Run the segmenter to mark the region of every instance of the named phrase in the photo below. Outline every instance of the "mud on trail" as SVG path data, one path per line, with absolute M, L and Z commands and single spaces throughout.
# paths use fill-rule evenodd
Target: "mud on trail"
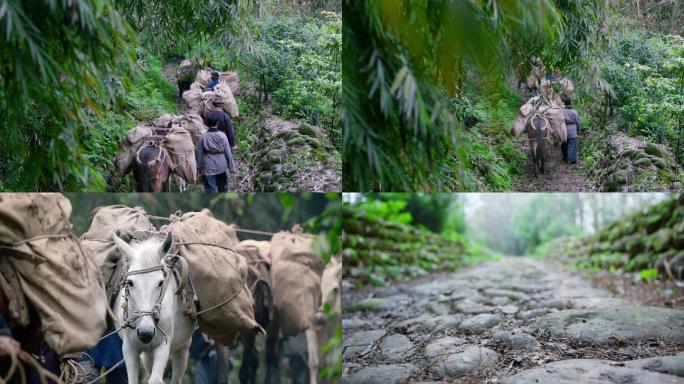
M 684 383 L 684 311 L 659 307 L 649 307 L 611 296 L 606 290 L 595 288 L 577 273 L 552 263 L 517 257 L 505 257 L 497 262 L 489 262 L 457 273 L 433 275 L 383 288 L 343 289 L 344 312 L 343 325 L 344 347 L 343 358 L 345 383 L 406 383 L 431 382 L 491 383 Z
M 584 192 L 591 191 L 589 179 L 587 176 L 587 172 L 583 167 L 583 163 L 581 157 L 581 146 L 578 152 L 578 163 L 573 165 L 568 164 L 562 160 L 560 145 L 552 147 L 550 155 L 546 162 L 544 175 L 540 173 L 535 177 L 531 162 L 528 155 L 529 149 L 525 148 L 524 155 L 528 157 L 525 161 L 524 166 L 524 173 L 513 187 L 513 192 Z

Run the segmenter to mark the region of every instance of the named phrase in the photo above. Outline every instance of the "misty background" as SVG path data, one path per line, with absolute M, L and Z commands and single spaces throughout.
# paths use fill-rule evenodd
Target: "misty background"
M 416 194 L 409 193 L 359 193 L 355 194 L 343 194 L 344 203 L 380 219 L 421 227 L 449 238 L 466 237 L 502 254 L 513 255 L 524 255 L 533 251 L 537 246 L 555 238 L 563 236 L 590 234 L 625 215 L 643 209 L 668 197 L 667 193 L 493 193 Z

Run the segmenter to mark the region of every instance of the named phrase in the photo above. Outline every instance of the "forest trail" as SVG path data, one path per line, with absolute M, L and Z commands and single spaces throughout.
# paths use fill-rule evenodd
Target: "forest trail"
M 247 119 L 243 116 L 232 120 L 238 145 L 243 140 L 247 140 L 246 136 L 248 131 L 253 135 L 253 141 L 248 150 L 238 150 L 232 153 L 236 164 L 236 172 L 230 174 L 229 190 L 233 192 L 276 191 L 312 191 L 316 192 L 341 191 L 341 162 L 336 158 L 337 154 L 330 141 L 319 128 L 284 119 L 274 113 L 269 105 L 263 105 L 264 120 L 252 127 L 241 126 Z M 171 84 L 176 85 L 176 62 L 165 63 L 163 70 L 164 76 Z M 181 114 L 187 112 L 189 108 L 182 98 L 175 95 L 174 99 L 177 105 L 177 112 Z M 189 187 L 193 190 L 201 187 Z
M 578 163 L 573 165 L 569 165 L 562 160 L 560 146 L 555 146 L 551 148 L 551 156 L 547 159 L 545 167 L 545 173 L 535 176 L 529 156 L 525 161 L 524 172 L 521 178 L 517 181 L 513 187 L 513 192 L 585 192 L 590 191 L 588 178 L 581 159 L 581 147 L 578 153 Z M 524 153 L 527 156 L 529 150 L 526 147 Z
M 470 383 L 684 383 L 684 311 L 657 307 L 646 307 L 611 296 L 606 290 L 594 288 L 578 273 L 548 262 L 519 257 L 505 257 L 497 262 L 489 262 L 451 274 L 438 274 L 382 288 L 343 289 L 344 382 L 380 383 L 385 384 L 414 382 L 445 381 Z

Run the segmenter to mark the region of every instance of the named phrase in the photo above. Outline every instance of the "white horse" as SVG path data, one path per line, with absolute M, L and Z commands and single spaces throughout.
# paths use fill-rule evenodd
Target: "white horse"
M 164 371 L 170 356 L 172 361 L 172 384 L 180 384 L 187 365 L 188 355 L 192 334 L 195 328 L 195 321 L 181 312 L 181 296 L 175 294 L 178 284 L 171 268 L 165 264 L 165 258 L 172 244 L 172 236 L 170 231 L 164 240 L 152 239 L 130 245 L 114 234 L 112 235 L 117 248 L 126 259 L 128 267 L 125 280 L 116 299 L 115 311 L 119 327 L 125 327 L 118 333 L 123 341 L 123 354 L 127 369 L 129 384 L 139 383 L 140 363 L 141 357 L 150 384 L 162 383 Z

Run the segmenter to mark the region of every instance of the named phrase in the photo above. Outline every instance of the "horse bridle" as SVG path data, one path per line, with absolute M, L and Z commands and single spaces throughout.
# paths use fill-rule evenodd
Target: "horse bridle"
M 122 276 L 122 287 L 124 290 L 124 302 L 122 306 L 124 317 L 124 323 L 120 328 L 134 328 L 132 324 L 144 316 L 151 316 L 154 322 L 155 326 L 164 336 L 166 339 L 166 334 L 161 327 L 159 327 L 160 312 L 163 299 L 168 286 L 167 279 L 167 272 L 163 263 L 158 266 L 127 272 Z M 131 299 L 130 304 L 133 310 L 129 315 L 129 293 L 128 276 L 149 273 L 155 271 L 162 271 L 164 278 L 158 299 L 155 305 L 149 310 L 144 311 L 136 309 L 135 304 Z

